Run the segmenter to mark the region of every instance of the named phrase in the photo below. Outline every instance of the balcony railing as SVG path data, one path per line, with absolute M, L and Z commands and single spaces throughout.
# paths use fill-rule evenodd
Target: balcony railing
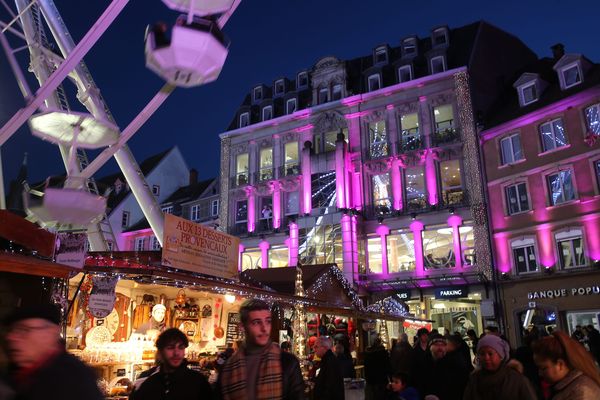
M 267 167 L 269 168 L 263 168 L 259 171 L 258 176 L 258 182 L 262 182 L 274 179 L 274 171 L 272 167 Z
M 249 176 L 247 172 L 243 173 L 240 173 L 235 176 L 231 178 L 231 187 L 237 187 L 247 185 L 249 182 Z
M 414 129 L 408 130 L 402 132 L 401 141 L 399 144 L 399 151 L 400 153 L 422 149 L 424 145 L 424 141 L 422 135 L 419 134 L 418 129 Z
M 463 189 L 450 189 L 445 191 L 442 191 L 441 196 L 442 205 L 447 206 L 453 206 L 462 205 L 467 203 L 467 198 L 466 194 Z
M 388 156 L 389 154 L 389 145 L 387 141 L 381 141 L 379 142 L 372 142 L 370 145 L 369 150 L 369 154 L 370 158 L 375 159 Z
M 285 165 L 278 168 L 279 176 L 280 178 L 283 177 L 300 175 L 301 171 L 300 169 L 300 165 L 297 163 L 289 163 Z
M 458 130 L 454 127 L 450 120 L 450 124 L 439 123 L 437 128 L 432 137 L 432 142 L 433 146 L 438 146 L 447 144 L 454 143 L 460 140 L 460 134 Z

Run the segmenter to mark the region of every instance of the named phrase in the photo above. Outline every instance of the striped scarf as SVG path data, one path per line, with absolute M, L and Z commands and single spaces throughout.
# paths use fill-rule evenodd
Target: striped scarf
M 278 400 L 282 399 L 283 391 L 283 385 L 281 359 L 281 350 L 276 344 L 272 343 L 263 352 L 260 357 L 259 370 L 258 374 L 256 400 Z M 232 355 L 223 368 L 221 375 L 221 390 L 223 400 L 246 400 L 246 382 L 247 378 L 246 369 L 246 361 L 243 348 Z

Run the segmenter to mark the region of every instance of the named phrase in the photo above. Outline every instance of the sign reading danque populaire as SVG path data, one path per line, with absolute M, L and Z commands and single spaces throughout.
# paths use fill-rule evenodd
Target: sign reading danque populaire
M 578 287 L 574 287 L 569 289 L 563 288 L 557 289 L 528 292 L 527 299 L 539 299 L 554 298 L 572 296 L 599 295 L 600 293 L 600 286 L 594 285 L 595 286 Z
M 165 220 L 162 255 L 162 265 L 209 275 L 227 278 L 234 278 L 237 274 L 237 269 L 239 245 L 239 238 L 221 232 L 170 214 L 165 214 Z

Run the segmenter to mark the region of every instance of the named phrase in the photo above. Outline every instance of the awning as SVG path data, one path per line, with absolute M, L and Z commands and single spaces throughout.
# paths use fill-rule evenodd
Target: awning
M 0 271 L 38 276 L 62 278 L 69 278 L 70 274 L 79 270 L 75 268 L 30 256 L 14 253 L 4 252 L 6 253 L 0 253 Z

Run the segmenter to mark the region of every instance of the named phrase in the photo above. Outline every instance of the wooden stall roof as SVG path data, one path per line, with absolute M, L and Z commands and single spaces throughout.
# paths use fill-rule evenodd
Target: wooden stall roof
M 72 267 L 56 263 L 31 256 L 24 255 L 17 253 L 5 252 L 0 254 L 0 271 L 48 277 L 68 278 L 71 273 L 78 270 Z

